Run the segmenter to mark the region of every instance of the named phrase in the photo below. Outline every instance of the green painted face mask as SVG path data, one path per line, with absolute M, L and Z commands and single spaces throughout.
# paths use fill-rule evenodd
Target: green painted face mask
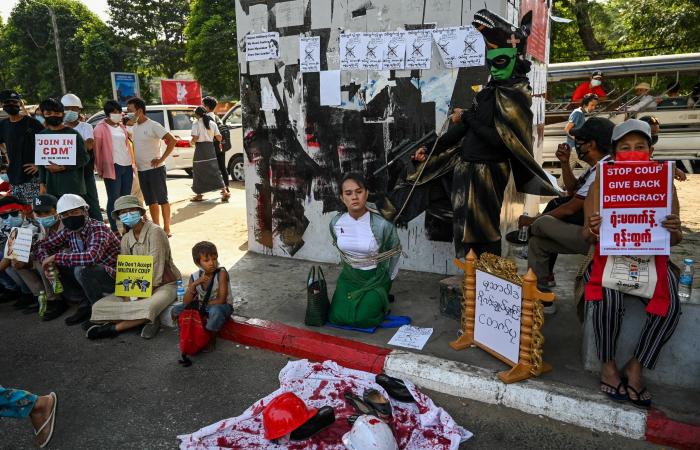
M 495 49 L 487 50 L 487 63 L 489 66 L 490 73 L 493 79 L 498 80 L 505 80 L 511 77 L 513 72 L 516 60 L 517 50 L 516 48 L 499 48 Z

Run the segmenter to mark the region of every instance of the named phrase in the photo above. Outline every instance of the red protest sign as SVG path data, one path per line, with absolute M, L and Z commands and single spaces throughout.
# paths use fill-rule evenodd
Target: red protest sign
M 668 255 L 670 251 L 670 234 L 660 224 L 671 211 L 672 191 L 672 163 L 640 162 L 603 162 L 600 167 L 600 196 L 601 214 L 600 247 L 602 255 Z

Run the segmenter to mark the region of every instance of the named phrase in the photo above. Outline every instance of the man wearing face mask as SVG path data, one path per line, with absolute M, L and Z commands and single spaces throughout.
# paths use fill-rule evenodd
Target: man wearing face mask
M 17 92 L 10 90 L 2 90 L 0 94 L 0 101 L 5 112 L 10 116 L 0 122 L 0 148 L 6 154 L 9 161 L 7 175 L 14 195 L 27 204 L 39 193 L 38 167 L 34 165 L 34 146 L 35 134 L 44 129 L 43 125 L 34 118 L 20 114 L 21 108 L 21 97 Z
M 577 156 L 591 166 L 577 181 L 573 196 L 553 200 L 547 206 L 542 215 L 535 217 L 520 216 L 519 227 L 530 225 L 528 247 L 528 264 L 537 275 L 540 291 L 554 286 L 553 268 L 558 254 L 588 254 L 589 244 L 580 237 L 584 220 L 583 206 L 591 185 L 595 178 L 597 163 L 610 158 L 612 132 L 615 126 L 612 121 L 601 117 L 593 117 L 584 123 L 582 127 L 570 131 L 574 138 Z M 554 302 L 544 306 L 545 313 L 554 313 Z
M 47 193 L 58 198 L 66 193 L 75 194 L 85 197 L 87 193 L 83 169 L 89 159 L 86 151 L 84 142 L 79 132 L 69 127 L 64 124 L 64 106 L 55 99 L 50 98 L 41 102 L 39 106 L 45 118 L 47 128 L 38 134 L 49 137 L 53 134 L 72 134 L 76 136 L 76 165 L 61 165 L 52 163 L 45 166 L 40 166 L 39 172 L 41 185 L 41 193 Z
M 19 295 L 19 297 L 13 306 L 15 309 L 22 310 L 30 307 L 36 304 L 36 300 L 29 286 L 25 283 L 17 272 L 12 266 L 12 261 L 4 258 L 4 249 L 12 229 L 16 227 L 21 228 L 31 228 L 32 224 L 25 218 L 30 208 L 19 199 L 13 196 L 6 196 L 0 200 L 0 218 L 2 222 L 0 229 L 0 283 L 6 290 L 6 297 Z M 34 233 L 37 228 L 33 228 Z
M 89 206 L 89 213 L 91 218 L 98 220 L 102 220 L 94 173 L 95 158 L 93 150 L 94 142 L 94 135 L 93 128 L 90 124 L 80 121 L 80 114 L 82 107 L 82 103 L 79 97 L 73 94 L 69 93 L 60 98 L 64 108 L 64 122 L 67 126 L 76 130 L 84 140 L 85 146 L 89 159 L 83 168 L 83 172 L 86 188 L 85 198 Z
M 576 103 L 580 103 L 587 94 L 596 94 L 601 102 L 607 100 L 607 95 L 602 87 L 603 77 L 603 73 L 600 71 L 594 71 L 591 75 L 590 81 L 586 81 L 579 84 L 572 95 L 572 102 Z
M 66 325 L 72 325 L 87 322 L 91 314 L 91 306 L 103 297 L 114 292 L 116 262 L 120 249 L 120 241 L 105 223 L 89 218 L 88 213 L 88 205 L 82 197 L 74 194 L 65 194 L 58 200 L 56 209 L 64 228 L 37 243 L 36 258 L 42 262 L 42 268 L 46 276 L 51 279 L 51 269 L 56 266 L 61 281 L 64 287 L 64 294 L 67 300 L 80 303 L 77 311 L 66 319 Z

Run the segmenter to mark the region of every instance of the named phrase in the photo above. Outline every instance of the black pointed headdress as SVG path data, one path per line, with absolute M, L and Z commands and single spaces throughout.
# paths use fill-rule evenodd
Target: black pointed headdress
M 520 27 L 516 27 L 500 16 L 486 9 L 482 9 L 475 13 L 472 24 L 484 37 L 488 49 L 502 48 L 507 47 L 516 47 L 521 55 L 525 54 L 527 47 L 527 39 L 531 31 L 532 13 L 531 11 L 524 16 L 521 22 Z

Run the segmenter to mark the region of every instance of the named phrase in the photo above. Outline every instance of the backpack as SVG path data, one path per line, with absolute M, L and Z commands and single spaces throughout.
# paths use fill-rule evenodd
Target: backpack
M 188 304 L 179 316 L 178 321 L 180 332 L 180 346 L 181 358 L 178 362 L 185 367 L 189 367 L 192 363 L 188 356 L 196 354 L 203 350 L 209 344 L 211 337 L 209 331 L 205 328 L 207 317 L 206 306 L 210 298 L 214 283 L 219 272 L 223 268 L 218 268 L 214 273 L 208 287 L 204 298 L 200 301 L 193 301 Z

